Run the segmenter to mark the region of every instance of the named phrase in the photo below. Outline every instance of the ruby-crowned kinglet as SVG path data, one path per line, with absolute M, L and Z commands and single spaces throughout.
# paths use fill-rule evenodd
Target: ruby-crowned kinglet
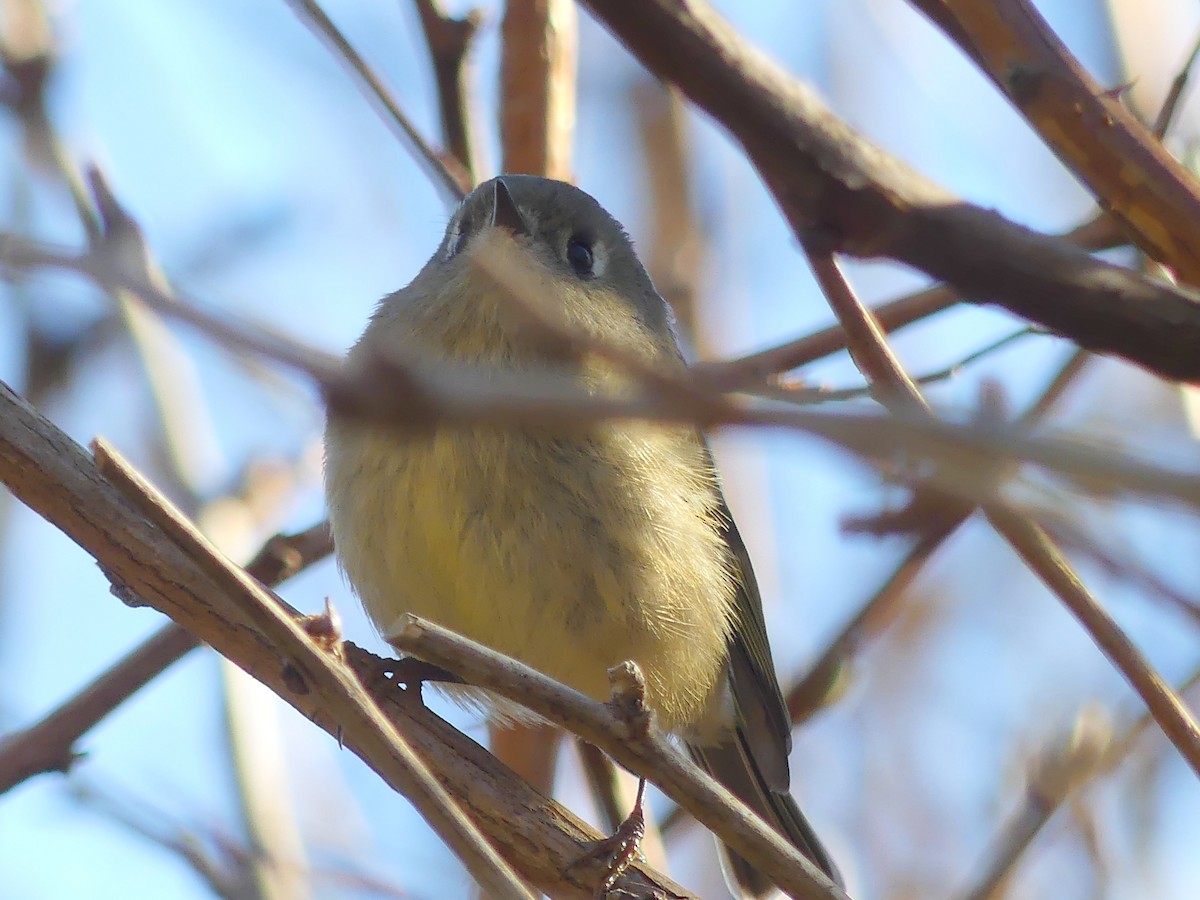
M 338 559 L 385 639 L 403 614 L 412 611 L 524 662 L 598 700 L 609 698 L 607 669 L 629 658 L 638 663 L 647 680 L 647 699 L 663 728 L 680 736 L 697 762 L 775 827 L 835 881 L 837 872 L 789 793 L 790 722 L 775 675 L 759 595 L 747 553 L 725 504 L 705 439 L 694 428 L 650 423 L 604 422 L 567 431 L 448 426 L 413 435 L 331 418 L 326 433 L 326 491 Z M 530 286 L 529 302 L 541 304 L 567 326 L 663 366 L 684 366 L 667 305 L 658 294 L 621 226 L 592 197 L 567 184 L 529 176 L 502 176 L 480 186 L 460 204 L 437 251 L 409 286 L 385 298 L 347 360 L 351 367 L 380 352 L 408 350 L 503 371 L 567 373 L 589 392 L 614 388 L 613 365 L 548 346 L 544 334 L 532 335 L 506 292 L 478 265 L 481 252 L 499 247 L 518 263 Z M 726 871 L 745 896 L 764 897 L 773 885 L 732 854 Z

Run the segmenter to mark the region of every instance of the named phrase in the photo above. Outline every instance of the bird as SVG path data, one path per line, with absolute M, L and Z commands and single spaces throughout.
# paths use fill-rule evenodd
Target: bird
M 567 427 L 445 424 L 411 433 L 330 412 L 326 428 L 325 490 L 339 564 L 384 639 L 412 612 L 523 662 L 597 700 L 609 699 L 608 669 L 627 659 L 637 663 L 646 677 L 646 701 L 664 730 L 680 738 L 694 761 L 777 830 L 836 884 L 839 872 L 790 793 L 791 724 L 774 669 L 761 598 L 745 543 L 733 522 L 706 437 L 692 424 L 603 420 Z M 618 360 L 588 350 L 588 341 L 616 348 L 627 357 L 682 374 L 686 365 L 668 305 L 655 288 L 624 228 L 593 197 L 569 183 L 512 173 L 482 183 L 460 202 L 435 252 L 409 285 L 383 298 L 345 362 L 350 371 L 366 371 L 377 354 L 409 353 L 505 374 L 564 377 L 590 395 L 619 394 L 631 385 Z M 741 897 L 762 898 L 774 892 L 772 881 L 725 847 L 726 879 Z M 487 255 L 500 253 L 522 277 L 521 298 L 488 273 Z M 556 341 L 530 325 L 529 310 L 539 310 L 582 341 Z M 480 701 L 497 716 L 520 716 L 510 705 L 458 687 L 459 699 Z

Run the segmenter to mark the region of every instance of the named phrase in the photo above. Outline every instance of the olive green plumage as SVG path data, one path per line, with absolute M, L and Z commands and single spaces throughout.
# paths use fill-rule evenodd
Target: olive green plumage
M 758 592 L 745 548 L 731 521 L 704 438 L 691 427 L 613 421 L 558 431 L 449 426 L 406 437 L 390 430 L 330 419 L 327 430 L 327 494 L 339 561 L 385 638 L 403 613 L 414 612 L 508 654 L 597 699 L 608 699 L 607 668 L 626 659 L 634 659 L 646 674 L 648 699 L 662 727 L 683 737 L 695 759 L 832 875 L 833 867 L 787 792 L 790 725 L 772 665 Z M 347 362 L 358 366 L 385 347 L 507 371 L 566 374 L 590 392 L 620 392 L 625 381 L 619 366 L 590 354 L 574 355 L 531 324 L 519 304 L 526 304 L 568 326 L 658 365 L 684 366 L 666 309 L 620 225 L 588 195 L 566 184 L 528 176 L 504 176 L 478 187 L 459 207 L 438 250 L 409 286 L 384 299 Z M 481 264 L 498 253 L 520 276 L 518 305 Z M 730 872 L 749 896 L 763 896 L 771 886 L 742 862 L 731 858 Z

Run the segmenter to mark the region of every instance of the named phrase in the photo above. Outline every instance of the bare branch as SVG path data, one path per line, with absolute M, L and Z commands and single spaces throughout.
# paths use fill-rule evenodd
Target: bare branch
M 443 133 L 448 149 L 462 166 L 471 184 L 477 183 L 482 170 L 474 137 L 474 109 L 471 101 L 469 56 L 472 42 L 482 20 L 479 9 L 469 11 L 462 19 L 456 19 L 445 14 L 438 0 L 414 0 L 431 55 L 436 82 Z
M 1156 722 L 1196 775 L 1200 777 L 1200 727 L 1188 708 L 1087 590 L 1043 530 L 1027 517 L 1008 506 L 992 503 L 985 508 L 989 523 L 1008 541 L 1034 573 L 1057 595 L 1142 699 Z
M 172 664 L 200 645 L 200 640 L 179 625 L 170 623 L 99 676 L 89 685 L 32 726 L 5 736 L 0 742 L 0 795 L 28 778 L 44 772 L 67 771 L 78 755 L 75 745 L 83 735 Z M 332 552 L 332 540 L 326 523 L 322 522 L 306 531 L 293 535 L 277 535 L 268 540 L 246 569 L 249 574 L 265 585 L 273 586 L 281 583 Z
M 527 666 L 411 614 L 389 639 L 397 648 L 455 672 L 473 685 L 484 687 L 531 710 L 597 746 L 622 765 L 652 780 L 732 849 L 771 878 L 792 897 L 825 900 L 847 896 L 795 848 L 677 750 L 655 726 L 652 712 L 644 704 L 644 694 L 637 689 L 641 675 L 634 664 L 627 662 L 610 670 L 614 699 L 606 705 L 558 683 Z
M 760 172 L 797 236 L 815 247 L 867 257 L 888 257 L 911 265 L 952 286 L 970 303 L 995 303 L 1096 351 L 1117 354 L 1168 378 L 1200 382 L 1200 302 L 1189 292 L 1092 258 L 1061 240 L 1034 233 L 988 210 L 959 201 L 860 138 L 822 106 L 815 96 L 742 40 L 701 0 L 679 3 L 672 0 L 587 0 L 587 5 L 655 74 L 678 86 L 733 134 Z
M 428 711 L 416 700 L 416 692 L 401 692 L 381 674 L 397 667 L 349 644 L 317 642 L 302 630 L 303 618 L 283 613 L 282 603 L 230 571 L 225 576 L 236 585 L 214 578 L 225 563 L 217 556 L 198 558 L 193 544 L 187 553 L 112 487 L 78 446 L 8 389 L 0 385 L 0 479 L 23 502 L 48 519 L 97 559 L 120 593 L 163 611 L 260 681 L 374 767 L 394 787 L 407 777 L 395 753 L 396 729 L 376 727 L 376 703 L 467 810 L 478 827 L 539 887 L 561 897 L 586 898 L 602 874 L 600 866 L 582 869 L 577 875 L 595 880 L 585 883 L 563 873 L 600 836 L 552 801 L 529 789 L 478 746 Z M 640 897 L 656 890 L 670 896 L 691 896 L 678 886 L 635 865 L 619 886 Z M 361 697 L 359 683 L 370 687 L 371 703 Z
M 508 0 L 501 30 L 503 41 L 501 68 L 501 139 L 503 147 L 503 168 L 504 172 L 534 174 L 566 181 L 573 180 L 571 153 L 576 109 L 577 17 L 573 0 Z
M 1200 189 L 1184 167 L 1167 152 L 1159 140 L 1126 109 L 1119 99 L 1094 81 L 1027 0 L 909 0 L 957 43 L 1022 113 L 1060 160 L 1091 189 L 1098 201 L 1124 224 L 1139 247 L 1191 285 L 1200 285 L 1200 235 L 1194 225 L 1200 218 Z
M 315 0 L 285 0 L 298 17 L 356 77 L 357 81 L 382 114 L 386 123 L 403 138 L 406 144 L 426 166 L 436 181 L 453 200 L 461 200 L 473 186 L 470 176 L 456 159 L 434 149 L 419 133 L 387 89 Z
M 353 740 L 371 756 L 377 772 L 396 790 L 408 798 L 435 832 L 451 847 L 487 894 L 510 900 L 532 900 L 532 896 L 491 847 L 368 694 L 341 657 L 340 634 L 332 645 L 314 639 L 259 583 L 213 548 L 192 524 L 101 439 L 92 443 L 98 470 L 148 521 L 159 529 L 213 582 L 218 596 L 206 598 L 216 612 L 232 613 L 273 644 L 283 663 L 294 691 L 318 695 L 329 710 L 337 710 L 339 735 Z M 117 583 L 141 597 L 137 584 L 124 582 L 119 574 Z

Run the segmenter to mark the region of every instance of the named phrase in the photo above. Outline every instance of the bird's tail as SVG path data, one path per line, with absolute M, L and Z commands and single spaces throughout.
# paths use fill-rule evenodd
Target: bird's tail
M 747 746 L 744 734 L 739 727 L 721 744 L 700 747 L 689 744 L 688 750 L 696 762 L 740 800 L 756 812 L 790 842 L 837 885 L 843 886 L 839 872 L 789 792 L 778 792 L 771 789 L 755 764 Z M 727 877 L 744 898 L 765 898 L 777 889 L 772 882 L 729 848 L 722 846 Z

